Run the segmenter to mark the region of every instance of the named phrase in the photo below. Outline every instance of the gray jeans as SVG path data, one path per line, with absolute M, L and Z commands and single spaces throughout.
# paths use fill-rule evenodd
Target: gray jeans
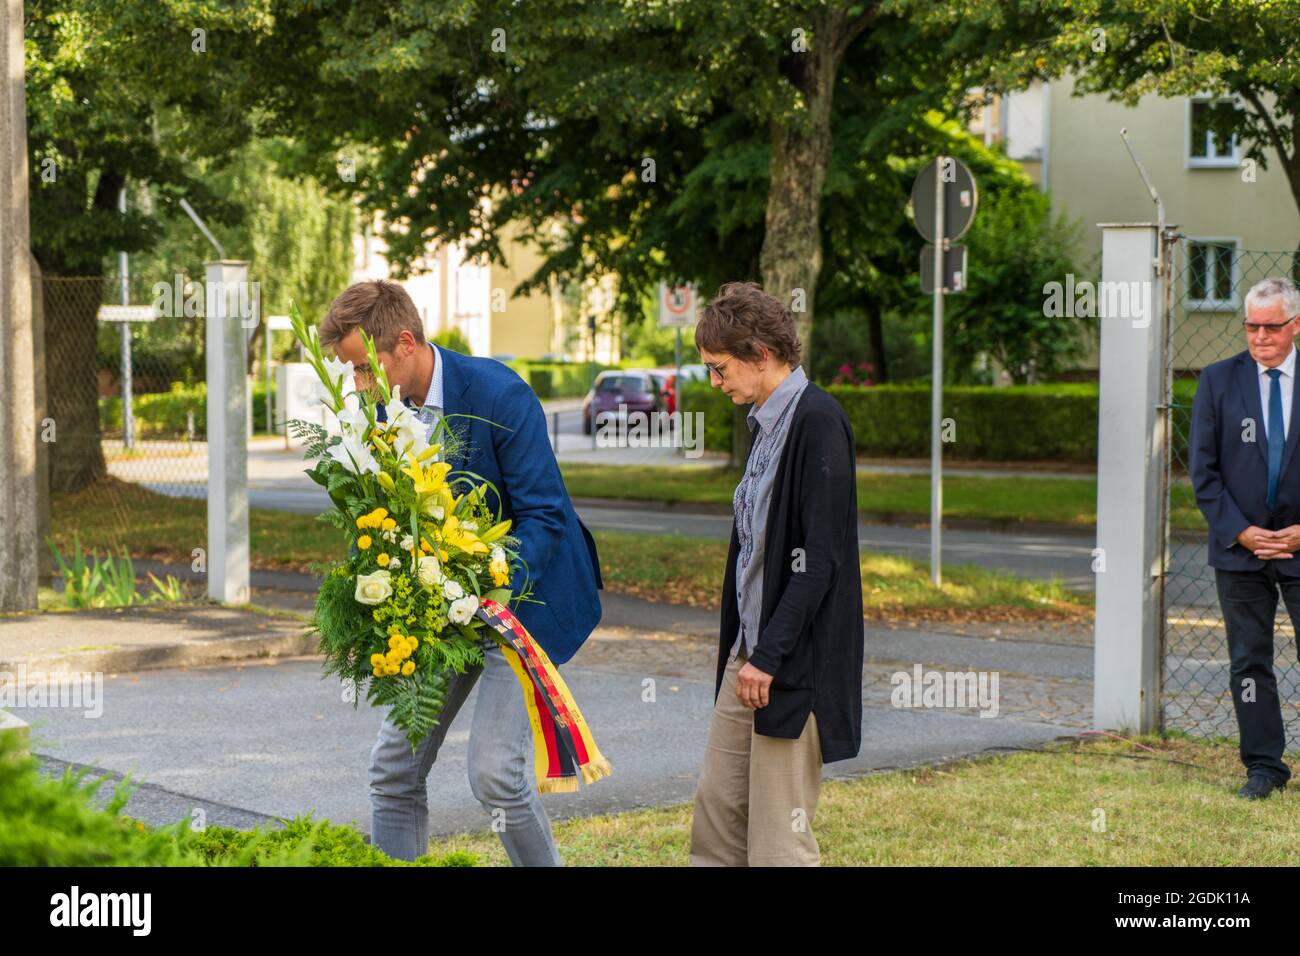
M 472 720 L 468 754 L 468 773 L 472 794 L 493 817 L 493 824 L 513 865 L 540 866 L 562 865 L 535 782 L 532 765 L 533 739 L 520 684 L 499 646 L 485 651 L 486 664 L 452 677 L 442 717 L 414 752 L 402 731 L 385 716 L 372 752 L 369 781 L 372 809 L 372 844 L 393 858 L 411 860 L 428 852 L 427 778 L 446 733 L 481 673 L 482 679 Z

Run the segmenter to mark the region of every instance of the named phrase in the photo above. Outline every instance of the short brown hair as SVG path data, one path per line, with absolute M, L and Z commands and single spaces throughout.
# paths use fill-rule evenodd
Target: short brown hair
M 376 351 L 392 351 L 401 331 L 407 328 L 419 341 L 425 338 L 423 322 L 407 291 L 400 284 L 384 279 L 376 279 L 352 284 L 334 299 L 319 329 L 321 346 L 332 346 L 349 335 L 358 326 L 375 340 Z
M 697 349 L 729 353 L 747 362 L 760 358 L 759 343 L 792 368 L 800 363 L 801 346 L 791 311 L 786 305 L 753 282 L 731 282 L 722 285 L 704 310 L 696 327 L 695 340 Z

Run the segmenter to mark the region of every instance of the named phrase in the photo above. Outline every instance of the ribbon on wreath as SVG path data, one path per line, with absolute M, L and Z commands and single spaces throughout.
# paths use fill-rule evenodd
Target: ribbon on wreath
M 557 668 L 523 625 L 507 607 L 492 599 L 484 599 L 475 615 L 496 630 L 498 643 L 508 650 L 505 656 L 521 685 L 534 739 L 535 769 L 539 793 L 578 791 L 577 773 L 581 772 L 584 783 L 590 784 L 613 773 L 608 760 L 601 754 L 579 709 Z

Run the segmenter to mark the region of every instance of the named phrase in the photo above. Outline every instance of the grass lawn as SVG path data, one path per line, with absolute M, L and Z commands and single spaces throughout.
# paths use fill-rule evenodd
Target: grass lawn
M 814 824 L 824 865 L 1069 866 L 1296 866 L 1300 861 L 1300 794 L 1290 789 L 1263 801 L 1246 802 L 1234 794 L 1245 779 L 1235 745 L 1174 736 L 1133 741 L 1106 738 L 1051 746 L 1044 752 L 1025 752 L 914 770 L 886 772 L 823 785 Z M 688 866 L 691 803 L 671 807 L 555 822 L 555 836 L 567 866 Z M 488 831 L 433 842 L 429 852 L 468 851 L 490 866 L 508 863 L 497 836 Z
M 943 588 L 937 592 L 928 584 L 928 565 L 902 557 L 864 552 L 861 557 L 865 616 L 877 619 L 903 616 L 944 620 L 980 618 L 1000 620 L 1085 617 L 1091 614 L 1092 596 L 1077 594 L 1056 583 L 1033 581 L 968 565 L 946 565 Z M 72 552 L 74 531 L 86 549 L 126 548 L 133 558 L 190 563 L 192 550 L 206 545 L 206 502 L 165 497 L 131 484 L 110 480 L 76 495 L 54 495 L 51 508 L 54 538 L 65 557 Z M 717 606 L 728 543 L 679 536 L 594 531 L 607 589 L 651 599 L 707 607 Z M 307 571 L 346 552 L 340 531 L 308 515 L 253 509 L 249 520 L 253 568 Z
M 944 482 L 944 514 L 949 517 L 1006 522 L 1043 522 L 1090 527 L 1096 523 L 1096 482 L 1092 479 L 1066 479 L 1011 476 L 994 478 L 946 475 Z M 582 497 L 729 505 L 740 474 L 737 470 L 704 467 L 584 465 L 561 464 L 570 495 Z M 929 475 L 858 474 L 858 507 L 863 513 L 928 516 L 930 503 Z M 1178 484 L 1173 488 L 1171 520 L 1173 528 L 1201 530 L 1205 525 L 1189 486 Z

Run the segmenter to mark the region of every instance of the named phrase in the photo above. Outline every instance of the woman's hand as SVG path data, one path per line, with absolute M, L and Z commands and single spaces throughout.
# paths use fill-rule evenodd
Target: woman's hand
M 738 672 L 736 690 L 738 698 L 743 705 L 751 709 L 757 709 L 767 706 L 769 699 L 769 689 L 774 677 L 760 670 L 751 663 L 746 662 Z

